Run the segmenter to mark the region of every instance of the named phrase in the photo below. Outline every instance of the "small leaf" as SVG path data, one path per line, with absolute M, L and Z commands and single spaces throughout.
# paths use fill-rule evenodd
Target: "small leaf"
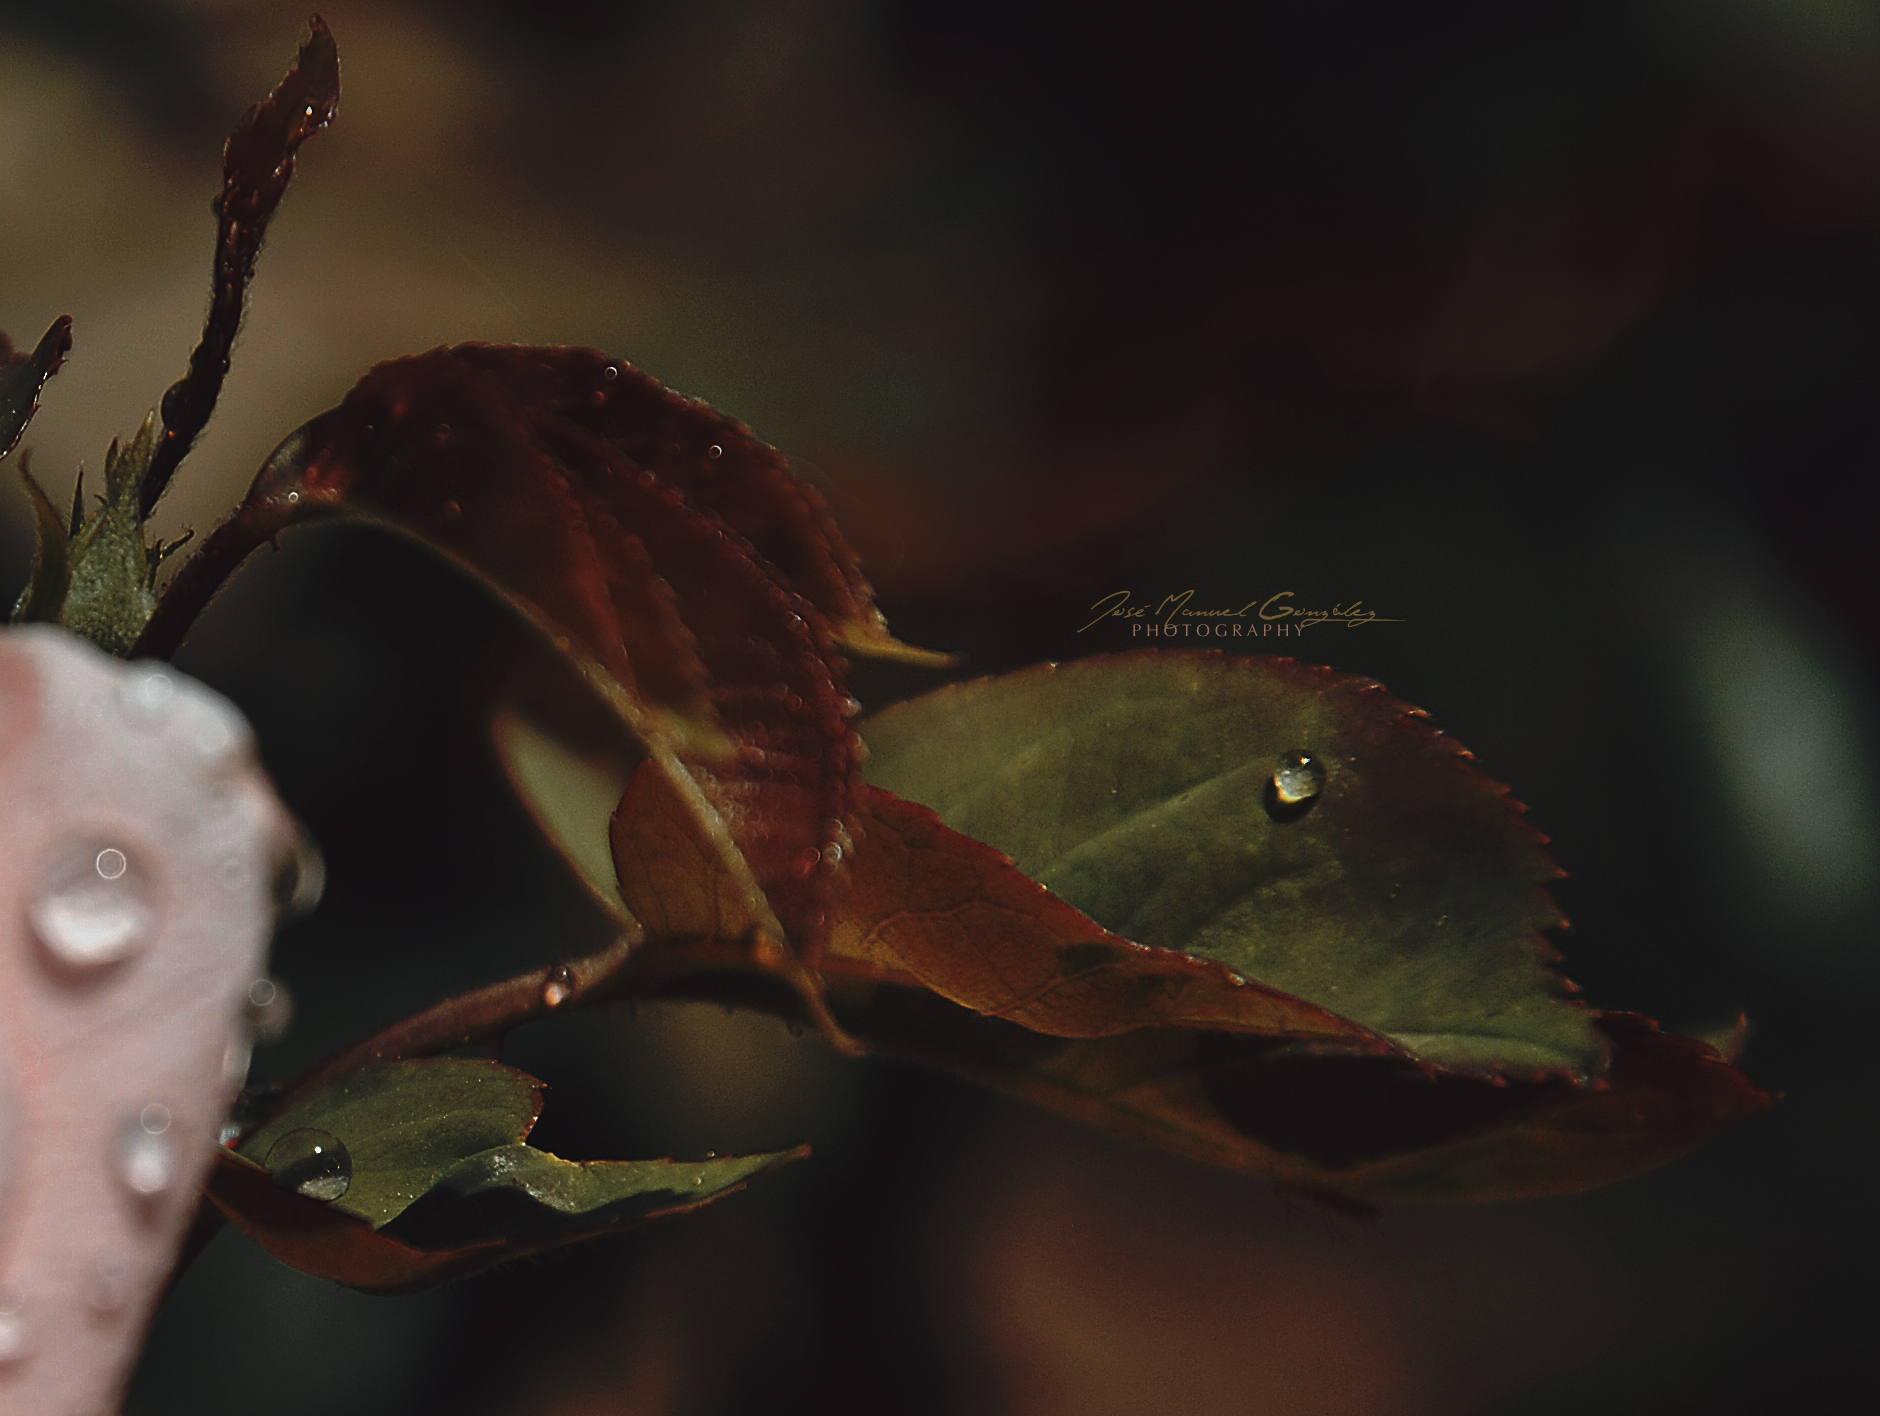
M 1547 965 L 1555 956 L 1538 931 L 1564 923 L 1543 888 L 1560 874 L 1504 789 L 1476 774 L 1460 747 L 1369 681 L 1279 660 L 1152 652 L 1037 669 L 943 689 L 870 719 L 868 777 L 873 784 L 933 808 L 948 826 L 1007 853 L 1022 872 L 1109 929 L 1141 944 L 1216 961 L 1240 974 L 1386 1036 L 1423 1062 L 1500 1077 L 1598 1076 L 1607 1046 L 1592 1017 Z M 1278 781 L 1304 753 L 1319 776 Z
M 59 370 L 72 344 L 70 316 L 61 316 L 49 327 L 31 354 L 17 353 L 4 333 L 0 331 L 0 457 L 4 457 L 16 445 L 35 412 L 40 392 L 46 380 Z
M 619 1230 L 635 1221 L 685 1212 L 732 1192 L 754 1175 L 807 1153 L 807 1149 L 699 1162 L 568 1162 L 522 1144 L 539 1110 L 541 1083 L 498 1064 L 449 1057 L 367 1069 L 273 1120 L 232 1152 L 223 1152 L 210 1179 L 210 1197 L 240 1228 L 286 1263 L 369 1292 L 409 1292 L 556 1246 Z M 346 1161 L 344 1188 L 301 1180 L 310 1134 Z
M 218 224 L 209 315 L 186 376 L 168 391 L 161 406 L 163 434 L 139 490 L 138 515 L 146 519 L 211 415 L 229 367 L 231 351 L 243 317 L 246 291 L 268 226 L 292 178 L 298 147 L 333 120 L 339 99 L 339 66 L 336 42 L 322 19 L 315 15 L 293 66 L 268 98 L 248 109 L 224 145 L 222 188 L 215 201 Z
M 105 490 L 99 506 L 70 539 L 70 588 L 65 598 L 62 621 L 66 628 L 113 654 L 126 656 L 155 609 L 154 577 L 165 551 L 146 545 L 138 496 L 158 442 L 157 419 L 154 412 L 146 417 L 130 447 L 121 449 L 114 441 L 106 456 Z

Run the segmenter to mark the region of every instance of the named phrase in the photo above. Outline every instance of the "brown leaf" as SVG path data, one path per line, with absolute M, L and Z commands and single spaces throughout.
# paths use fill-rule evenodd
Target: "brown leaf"
M 210 417 L 229 367 L 231 350 L 243 316 L 246 290 L 268 225 L 293 176 L 297 149 L 333 120 L 337 110 L 340 78 L 337 46 L 324 21 L 316 14 L 295 63 L 270 96 L 247 110 L 224 146 L 222 188 L 215 201 L 218 224 L 209 314 L 186 376 L 169 390 L 162 402 L 164 433 L 143 483 L 140 512 L 147 518 L 179 465 Z
M 852 824 L 859 750 L 826 613 L 847 616 L 849 637 L 868 634 L 866 589 L 816 497 L 739 427 L 593 351 L 464 345 L 378 366 L 335 408 L 288 441 L 257 480 L 244 511 L 279 527 L 324 513 L 376 519 L 443 552 L 507 597 L 573 662 L 649 758 L 639 795 L 628 795 L 614 832 L 618 860 L 648 862 L 679 840 L 705 853 L 715 884 L 740 903 L 712 917 L 761 966 L 783 966 L 817 1014 L 813 969 L 827 925 L 836 852 Z M 627 900 L 691 932 L 699 922 L 670 913 L 680 896 L 642 871 Z M 779 566 L 804 574 L 814 596 L 805 596 Z
M 1291 1038 L 1338 1039 L 1361 1049 L 1395 1054 L 1389 1040 L 1321 1008 L 1241 977 L 1219 962 L 1137 944 L 1109 932 L 1018 871 L 1004 855 L 945 827 L 931 810 L 871 787 L 863 800 L 860 848 L 838 887 L 838 909 L 824 961 L 825 973 L 923 985 L 958 1005 L 1056 1037 L 1104 1038 L 1163 1024 Z

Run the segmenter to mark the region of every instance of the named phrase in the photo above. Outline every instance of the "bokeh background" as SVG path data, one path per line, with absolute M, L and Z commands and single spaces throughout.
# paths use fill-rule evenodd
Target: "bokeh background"
M 1106 593 L 1367 606 L 1396 623 L 1313 631 L 1300 656 L 1381 679 L 1472 748 L 1557 843 L 1569 971 L 1592 1000 L 1701 1030 L 1750 1012 L 1749 1073 L 1786 1100 L 1683 1162 L 1598 1194 L 1502 1207 L 1394 1210 L 1364 1227 L 936 1078 L 882 1063 L 844 1063 L 765 1019 L 667 1005 L 519 1033 L 509 1055 L 552 1083 L 539 1142 L 582 1159 L 815 1143 L 814 1157 L 701 1214 L 413 1299 L 369 1299 L 302 1276 L 224 1233 L 160 1313 L 130 1399 L 132 1416 L 571 1416 L 805 1412 L 1534 1416 L 1847 1409 L 1875 1392 L 1874 1222 L 1880 669 L 1880 14 L 1871 0 L 1347 0 L 1118 6 L 1054 0 L 335 0 L 345 88 L 337 127 L 310 144 L 268 245 L 220 413 L 157 518 L 164 534 L 214 521 L 276 441 L 379 360 L 466 338 L 597 345 L 746 421 L 824 488 L 903 638 L 968 654 L 971 673 L 1133 646 L 1120 626 L 1079 631 Z M 483 734 L 499 670 L 526 649 L 490 602 L 409 547 L 362 532 L 313 530 L 260 557 L 209 612 L 180 660 L 249 710 L 283 792 L 327 850 L 329 899 L 275 947 L 300 1019 L 256 1064 L 271 1079 L 446 991 L 596 945 L 606 928 L 509 798 Z M 78 340 L 26 440 L 54 498 L 179 375 L 204 310 L 221 137 L 289 62 L 307 12 L 272 0 L 0 2 L 0 322 L 23 344 L 68 311 Z M 0 561 L 21 584 L 31 547 L 18 482 L 0 495 Z M 932 684 L 931 675 L 857 670 L 871 707 Z

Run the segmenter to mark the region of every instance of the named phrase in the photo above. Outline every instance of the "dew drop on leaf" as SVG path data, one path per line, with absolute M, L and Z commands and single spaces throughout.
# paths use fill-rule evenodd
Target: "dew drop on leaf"
M 1309 752 L 1294 750 L 1283 755 L 1275 768 L 1272 779 L 1275 795 L 1282 806 L 1295 806 L 1314 799 L 1322 792 L 1326 779 L 1326 772 L 1321 762 Z
M 113 1164 L 119 1180 L 136 1197 L 154 1197 L 169 1189 L 178 1176 L 179 1158 L 176 1143 L 170 1134 L 171 1114 L 167 1107 L 152 1103 L 125 1122 L 119 1131 L 113 1146 Z
M 76 839 L 58 848 L 28 904 L 28 918 L 36 938 L 59 962 L 76 967 L 97 967 L 117 962 L 143 949 L 155 933 L 156 913 L 148 885 L 132 856 L 119 846 L 91 839 Z
M 351 1157 L 344 1144 L 331 1134 L 315 1128 L 302 1128 L 288 1133 L 275 1142 L 268 1152 L 264 1163 L 278 1184 L 307 1197 L 323 1201 L 336 1200 L 347 1193 L 352 1177 Z

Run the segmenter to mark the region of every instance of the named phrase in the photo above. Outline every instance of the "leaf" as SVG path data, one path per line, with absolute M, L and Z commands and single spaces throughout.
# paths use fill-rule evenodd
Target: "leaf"
M 0 457 L 4 457 L 16 445 L 36 410 L 40 392 L 46 380 L 59 370 L 72 345 L 71 316 L 59 316 L 48 329 L 30 354 L 17 353 L 4 333 L 0 331 Z
M 209 1197 L 248 1235 L 297 1268 L 370 1292 L 410 1292 L 558 1245 L 612 1232 L 636 1221 L 684 1212 L 732 1192 L 751 1176 L 807 1153 L 807 1149 L 705 1161 L 569 1162 L 522 1144 L 539 1111 L 541 1083 L 493 1062 L 438 1057 L 361 1071 L 271 1122 L 218 1159 Z M 308 1171 L 288 1168 L 288 1161 L 304 1161 L 308 1133 L 336 1142 L 349 1159 L 349 1183 L 336 1198 L 321 1200 L 318 1179 L 303 1182 L 310 1194 L 288 1187 Z
M 224 146 L 222 188 L 215 201 L 218 223 L 209 314 L 186 376 L 168 391 L 161 405 L 163 433 L 140 490 L 138 515 L 147 518 L 211 414 L 229 368 L 231 350 L 243 316 L 246 293 L 267 227 L 293 176 L 297 148 L 335 118 L 339 95 L 338 47 L 323 20 L 315 14 L 295 63 L 270 96 L 247 110 Z
M 824 969 L 834 974 L 921 986 L 989 1018 L 1003 1019 L 1055 1037 L 1104 1038 L 1156 1025 L 1179 1025 L 1291 1038 L 1337 1039 L 1362 1051 L 1394 1052 L 1389 1041 L 1326 1010 L 1241 977 L 1217 961 L 1146 947 L 1110 933 L 1019 872 L 997 852 L 948 829 L 926 808 L 874 789 L 861 822 L 866 846 L 845 882 Z
M 1564 924 L 1543 888 L 1560 874 L 1504 789 L 1476 774 L 1461 748 L 1370 681 L 1279 660 L 1153 651 L 1036 669 L 944 689 L 881 714 L 866 725 L 871 783 L 933 808 L 947 826 L 1010 855 L 1019 870 L 1115 933 L 1144 945 L 1208 960 L 1388 1038 L 1421 1062 L 1494 1077 L 1597 1076 L 1604 1068 L 1606 1039 L 1547 964 L 1556 957 L 1537 931 Z M 1323 766 L 1323 790 L 1291 805 L 1276 799 L 1273 776 L 1286 754 L 1305 751 Z
M 955 1007 L 921 990 L 836 976 L 831 982 L 831 1000 L 844 1027 L 894 1055 L 964 1075 L 1050 1109 L 1202 1161 L 1264 1177 L 1280 1188 L 1359 1215 L 1386 1201 L 1495 1201 L 1579 1192 L 1625 1179 L 1675 1159 L 1773 1101 L 1705 1043 L 1663 1034 L 1647 1020 L 1620 1012 L 1595 1015 L 1613 1057 L 1606 1080 L 1585 1086 L 1562 1078 L 1506 1083 L 1422 1067 L 1402 1056 L 1364 1056 L 1317 1045 L 1158 1026 L 1103 1039 L 1057 1039 Z
M 155 608 L 154 580 L 158 566 L 171 548 L 146 545 L 139 499 L 147 470 L 158 443 L 157 417 L 148 414 L 131 446 L 121 449 L 114 440 L 106 455 L 105 490 L 98 507 L 70 538 L 70 584 L 64 600 L 61 623 L 72 632 L 121 657 L 125 657 Z
M 889 653 L 853 561 L 815 495 L 738 426 L 594 351 L 463 346 L 378 366 L 344 401 L 287 441 L 257 479 L 243 511 L 276 529 L 303 519 L 336 514 L 376 520 L 440 550 L 503 594 L 575 665 L 648 760 L 640 789 L 611 827 L 613 859 L 650 860 L 681 839 L 709 858 L 717 895 L 740 903 L 707 926 L 681 911 L 660 881 L 630 870 L 617 885 L 632 914 L 688 938 L 697 927 L 727 930 L 700 942 L 741 944 L 752 964 L 788 975 L 827 1032 L 813 970 L 828 923 L 834 852 L 848 833 L 861 778 L 830 616 L 845 639 Z M 804 578 L 803 591 L 779 567 Z

